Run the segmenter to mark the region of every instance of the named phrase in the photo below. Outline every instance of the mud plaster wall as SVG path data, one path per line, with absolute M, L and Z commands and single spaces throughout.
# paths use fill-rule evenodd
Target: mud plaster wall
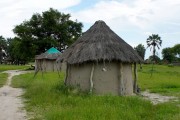
M 42 65 L 42 70 L 45 71 L 57 71 L 58 70 L 60 65 L 55 61 L 57 60 L 36 60 L 35 63 L 35 70 L 40 70 Z
M 106 64 L 100 63 L 94 63 L 94 67 L 93 82 L 94 86 L 93 88 L 93 92 L 97 94 L 108 94 L 119 95 L 120 91 L 120 82 L 119 78 L 120 72 L 120 67 L 119 63 L 115 62 L 113 63 L 104 63 Z M 90 89 L 90 76 L 93 63 L 85 63 L 87 64 L 75 65 L 69 65 L 68 70 L 68 75 L 66 80 L 67 84 L 68 85 L 72 86 L 76 86 L 83 90 L 84 91 L 89 91 Z M 124 90 L 125 95 L 129 95 L 133 94 L 133 87 L 132 72 L 132 68 L 131 64 L 123 64 L 123 80 Z

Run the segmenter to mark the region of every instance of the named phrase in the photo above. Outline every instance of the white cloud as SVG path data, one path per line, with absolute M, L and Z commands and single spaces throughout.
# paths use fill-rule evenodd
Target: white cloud
M 177 43 L 179 43 L 180 34 L 177 34 L 180 32 L 179 28 L 180 22 L 180 0 L 102 0 L 98 2 L 92 7 L 88 7 L 87 9 L 72 14 L 72 16 L 82 22 L 87 24 L 91 24 L 92 25 L 95 21 L 100 20 L 104 20 L 111 28 L 114 31 L 133 47 L 141 43 L 145 45 L 146 47 L 146 40 L 149 35 L 154 34 L 158 34 L 162 37 L 163 43 L 162 48 L 165 47 L 169 46 L 170 47 Z M 148 49 L 147 51 L 147 55 L 145 56 L 149 56 L 151 53 Z
M 176 26 L 180 26 L 180 22 L 165 22 L 163 23 L 168 24 Z
M 82 1 L 80 0 L 5 0 L 1 0 L 0 3 L 0 16 L 1 20 L 0 25 L 2 29 L 0 31 L 0 35 L 2 35 L 6 37 L 10 37 L 14 36 L 12 32 L 12 28 L 13 29 L 15 25 L 17 25 L 21 23 L 25 20 L 27 20 L 31 17 L 33 13 L 40 13 L 43 11 L 47 10 L 51 7 L 59 10 L 63 10 L 76 5 L 80 3 Z
M 116 18 L 116 23 L 121 24 L 121 22 L 124 24 L 135 26 L 141 29 L 145 29 L 161 22 L 165 20 L 170 21 L 176 19 L 180 19 L 180 15 L 178 15 L 180 11 L 180 0 L 136 0 L 125 2 L 117 0 L 113 0 L 109 1 L 101 1 L 95 4 L 93 7 L 73 14 L 75 17 L 86 23 L 94 23 L 95 21 L 100 19 L 106 21 L 111 21 Z
M 43 11 L 47 10 L 51 7 L 55 8 L 62 12 L 67 12 L 71 14 L 73 18 L 70 18 L 74 20 L 76 19 L 84 24 L 84 25 L 87 30 L 87 26 L 91 26 L 95 21 L 100 20 L 104 20 L 111 28 L 114 31 L 120 36 L 128 43 L 134 47 L 140 43 L 146 45 L 146 40 L 149 35 L 154 34 L 158 34 L 162 37 L 163 43 L 163 47 L 173 46 L 174 44 L 179 43 L 180 33 L 179 35 L 180 29 L 179 30 L 180 22 L 180 0 L 97 0 L 93 0 L 94 3 L 89 6 L 83 6 L 83 9 L 75 12 L 74 13 L 73 8 L 69 9 L 70 7 L 75 6 L 81 8 L 80 3 L 86 1 L 78 0 L 0 0 L 0 27 L 1 25 L 0 34 L 6 37 L 12 37 L 13 35 L 12 29 L 17 25 L 21 23 L 26 19 L 28 20 L 32 15 L 34 13 L 40 13 Z

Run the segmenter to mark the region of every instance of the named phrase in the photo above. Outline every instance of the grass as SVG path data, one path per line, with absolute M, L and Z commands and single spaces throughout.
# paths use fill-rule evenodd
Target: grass
M 4 84 L 5 86 L 6 81 L 8 77 L 8 74 L 6 73 L 0 73 L 0 86 L 1 88 Z
M 0 67 L 0 72 L 6 71 L 9 70 L 20 70 L 18 69 L 24 70 L 30 68 L 28 66 L 22 65 L 7 65 L 1 64 Z
M 0 64 L 0 86 L 1 88 L 4 84 L 5 86 L 6 80 L 7 82 L 8 74 L 6 73 L 1 73 L 1 72 L 9 70 L 16 70 L 20 69 L 24 70 L 28 68 L 28 66 L 20 65 L 22 66 L 12 65 L 8 65 Z
M 156 93 L 160 93 L 166 95 L 172 95 L 180 97 L 180 67 L 178 66 L 170 67 L 162 65 L 155 65 L 155 67 L 151 78 L 151 65 L 143 65 L 143 69 L 142 70 L 138 70 L 138 76 L 139 82 L 138 80 L 139 85 L 142 90 L 148 89 L 152 92 Z
M 74 119 L 83 120 L 110 120 L 108 119 L 117 120 L 175 120 L 179 120 L 180 116 L 180 107 L 177 106 L 178 102 L 169 102 L 161 104 L 156 105 L 152 105 L 149 101 L 144 100 L 138 96 L 125 97 L 106 95 L 108 96 L 103 96 L 89 95 L 91 94 L 81 92 L 77 89 L 68 88 L 63 85 L 64 74 L 62 72 L 59 78 L 57 73 L 46 73 L 43 77 L 40 73 L 33 80 L 33 73 L 29 73 L 27 74 L 23 74 L 19 76 L 15 76 L 12 83 L 13 87 L 17 87 L 24 88 L 26 91 L 23 96 L 26 100 L 25 104 L 26 106 L 26 110 L 34 117 L 30 120 L 43 120 L 41 119 L 50 120 L 70 120 Z M 179 70 L 180 68 L 176 67 L 156 66 L 158 67 L 154 69 L 157 71 L 153 73 L 153 77 L 151 79 L 149 74 L 150 66 L 143 66 L 143 70 L 139 71 L 139 81 L 140 87 L 144 90 L 147 88 L 152 91 L 164 93 L 166 94 L 170 90 L 171 95 L 178 95 L 179 85 Z M 163 89 L 168 90 L 162 92 Z M 164 76 L 163 79 L 160 78 Z M 161 77 L 158 77 L 159 74 Z M 156 89 L 160 89 L 159 91 Z

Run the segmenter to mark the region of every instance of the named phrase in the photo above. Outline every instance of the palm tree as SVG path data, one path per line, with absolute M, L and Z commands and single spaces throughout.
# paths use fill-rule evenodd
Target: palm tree
M 156 46 L 159 50 L 162 43 L 161 36 L 160 38 L 158 34 L 151 34 L 153 35 L 149 36 L 149 39 L 148 37 L 146 43 L 147 41 L 147 48 L 150 47 L 150 51 L 153 47 L 153 59 L 155 56 L 156 48 Z

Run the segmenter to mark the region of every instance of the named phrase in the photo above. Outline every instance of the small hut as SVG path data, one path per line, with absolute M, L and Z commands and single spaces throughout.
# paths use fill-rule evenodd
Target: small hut
M 88 30 L 74 43 L 66 50 L 64 52 L 57 60 L 61 62 L 66 62 L 67 66 L 65 84 L 71 86 L 77 87 L 84 91 L 89 91 L 98 94 L 126 95 L 131 95 L 137 92 L 137 80 L 136 63 L 139 63 L 143 61 L 142 59 L 134 49 L 115 33 L 108 27 L 104 21 L 98 21 Z M 134 70 L 133 68 L 134 65 Z
M 56 60 L 60 55 L 62 53 L 55 48 L 53 47 L 51 48 L 44 53 L 43 53 L 39 55 L 35 56 L 35 71 L 38 72 L 39 70 L 42 71 L 57 71 L 59 67 L 58 66 Z

